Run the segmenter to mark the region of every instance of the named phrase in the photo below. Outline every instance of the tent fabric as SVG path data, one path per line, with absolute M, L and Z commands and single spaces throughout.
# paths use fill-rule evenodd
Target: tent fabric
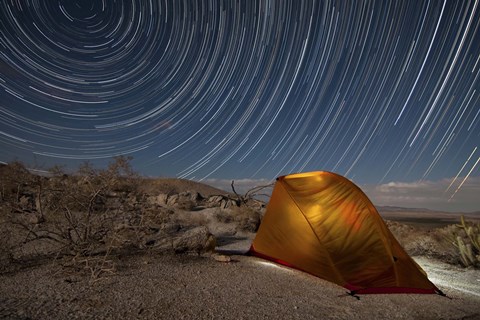
M 404 250 L 393 236 L 367 196 L 351 181 L 335 173 L 319 171 L 282 176 L 278 178 L 264 216 L 250 250 L 252 254 L 264 258 L 304 271 L 344 287 L 356 293 L 431 293 L 440 292 L 434 284 L 427 278 L 426 274 Z

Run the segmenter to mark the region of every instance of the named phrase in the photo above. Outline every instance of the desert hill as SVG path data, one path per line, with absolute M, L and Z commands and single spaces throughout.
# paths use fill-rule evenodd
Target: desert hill
M 173 178 L 143 178 L 140 186 L 140 190 L 148 194 L 155 194 L 153 193 L 162 194 L 177 194 L 194 190 L 203 196 L 208 197 L 212 195 L 219 195 L 228 194 L 229 192 L 211 186 L 203 183 L 190 180 Z

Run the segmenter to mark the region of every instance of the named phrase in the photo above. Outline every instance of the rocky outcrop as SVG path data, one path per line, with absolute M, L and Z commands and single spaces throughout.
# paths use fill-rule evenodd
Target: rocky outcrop
M 225 195 L 216 195 L 214 196 L 210 196 L 207 201 L 207 207 L 219 207 L 225 209 L 232 207 L 237 206 L 237 202 L 229 197 Z
M 223 209 L 229 208 L 237 206 L 237 201 L 226 195 L 212 195 L 207 198 L 195 191 L 188 191 L 184 192 L 171 194 L 159 194 L 155 196 L 149 196 L 146 201 L 151 205 L 174 207 L 188 211 L 197 209 L 219 207 Z

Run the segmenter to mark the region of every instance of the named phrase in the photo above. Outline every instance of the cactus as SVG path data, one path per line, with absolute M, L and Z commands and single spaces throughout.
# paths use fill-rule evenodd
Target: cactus
M 471 266 L 476 267 L 480 267 L 480 223 L 474 223 L 466 221 L 462 214 L 460 224 L 455 225 L 456 228 L 448 238 L 452 245 L 456 247 L 458 250 L 462 264 L 467 267 Z
M 463 240 L 459 235 L 457 238 L 457 245 L 456 245 L 459 250 L 460 255 L 462 262 L 465 266 L 475 265 L 477 261 L 477 260 L 473 253 L 472 246 L 470 243 L 465 244 Z

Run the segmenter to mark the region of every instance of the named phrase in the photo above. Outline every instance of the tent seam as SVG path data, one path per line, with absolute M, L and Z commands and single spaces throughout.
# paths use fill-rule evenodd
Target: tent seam
M 295 204 L 295 205 L 298 209 L 308 224 L 319 243 L 322 243 L 319 238 L 319 237 L 315 231 L 315 230 L 306 216 L 303 211 L 295 200 L 295 199 L 284 185 L 284 180 L 283 179 L 278 181 L 281 182 L 282 187 L 283 187 L 288 195 Z M 344 283 L 347 284 L 347 282 L 345 279 L 339 272 L 335 266 L 328 250 L 324 249 L 325 252 L 328 257 L 329 262 L 333 270 Z

